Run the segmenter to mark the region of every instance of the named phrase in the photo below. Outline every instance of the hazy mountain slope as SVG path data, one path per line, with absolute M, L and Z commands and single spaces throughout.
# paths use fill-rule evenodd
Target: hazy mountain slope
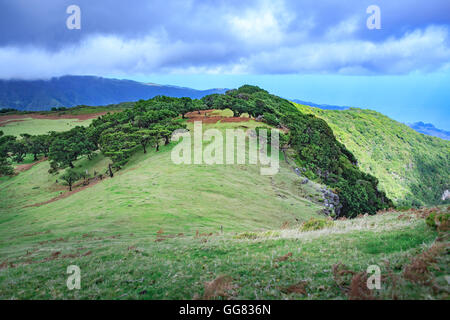
M 202 91 L 181 87 L 146 84 L 129 80 L 110 79 L 90 76 L 66 76 L 47 80 L 0 80 L 0 108 L 12 108 L 29 111 L 36 110 L 48 110 L 54 107 L 70 107 L 78 105 L 104 105 L 118 103 L 126 101 L 135 101 L 141 99 L 148 99 L 158 95 L 163 95 L 175 97 L 183 97 L 200 98 L 206 95 L 214 93 L 222 93 L 225 89 L 214 89 Z
M 437 128 L 432 124 L 430 123 L 418 122 L 413 123 L 407 123 L 407 125 L 416 131 L 424 134 L 436 137 L 447 140 L 450 140 L 450 132 L 448 131 Z M 297 99 L 290 100 L 298 104 L 314 107 L 325 110 L 346 110 L 350 107 L 337 106 L 333 105 L 321 104 L 305 101 Z
M 344 111 L 325 110 L 297 104 L 298 108 L 305 113 L 312 113 L 326 121 L 333 130 L 336 136 L 358 159 L 360 168 L 364 171 L 372 174 L 379 179 L 381 188 L 398 204 L 437 204 L 441 202 L 441 197 L 444 191 L 449 188 L 450 178 L 450 141 L 424 135 L 375 111 L 352 108 Z
M 408 124 L 411 128 L 418 132 L 436 137 L 447 140 L 450 140 L 450 132 L 445 130 L 440 129 L 435 127 L 433 124 L 421 122 L 417 122 L 412 124 Z
M 315 107 L 326 110 L 345 110 L 349 108 L 347 107 L 339 106 L 323 104 L 317 104 L 312 102 L 308 102 L 297 99 L 293 99 L 292 101 L 299 104 L 306 105 L 310 106 Z

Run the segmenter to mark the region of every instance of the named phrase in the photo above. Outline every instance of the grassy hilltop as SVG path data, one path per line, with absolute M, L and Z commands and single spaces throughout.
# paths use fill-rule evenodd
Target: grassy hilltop
M 111 231 L 119 232 L 125 228 L 135 232 L 143 227 L 143 231 L 153 233 L 161 229 L 175 232 L 218 231 L 221 225 L 226 229 L 242 230 L 279 227 L 285 221 L 298 219 L 303 221 L 317 214 L 322 206 L 304 198 L 306 194 L 310 194 L 312 200 L 321 186 L 311 182 L 307 185 L 301 185 L 299 177 L 282 160 L 280 173 L 272 177 L 259 175 L 259 166 L 251 165 L 175 165 L 171 160 L 171 151 L 173 144 L 161 147 L 160 152 L 148 151 L 146 155 L 141 151 L 135 154 L 128 164 L 111 179 L 107 179 L 87 189 L 60 200 L 37 207 L 24 207 L 50 200 L 68 189 L 58 177 L 63 176 L 63 171 L 57 175 L 48 175 L 49 162 L 45 161 L 18 175 L 11 178 L 3 178 L 0 188 L 2 203 L 1 212 L 12 213 L 16 217 L 12 224 L 24 222 L 21 228 L 30 228 L 25 222 L 35 216 L 45 220 L 48 227 L 59 229 L 66 227 L 77 230 L 81 225 L 85 233 L 91 228 L 99 228 L 90 224 L 93 219 L 101 223 L 105 218 Z M 82 172 L 86 170 L 90 173 L 102 171 L 110 160 L 98 153 L 92 160 L 81 158 L 75 164 L 75 170 Z M 213 127 L 220 130 L 244 125 L 250 128 L 255 126 L 256 122 L 235 123 L 210 125 L 203 128 Z M 14 234 L 14 228 L 7 227 L 4 232 Z M 8 222 L 1 225 L 6 228 Z
M 434 205 L 442 203 L 440 199 L 444 191 L 450 188 L 450 141 L 448 141 L 418 133 L 406 125 L 397 122 L 375 111 L 353 108 L 346 110 L 322 110 L 318 108 L 295 104 L 302 112 L 313 114 L 323 119 L 329 124 L 339 141 L 343 143 L 356 157 L 362 170 L 373 175 L 379 179 L 381 188 L 399 205 Z

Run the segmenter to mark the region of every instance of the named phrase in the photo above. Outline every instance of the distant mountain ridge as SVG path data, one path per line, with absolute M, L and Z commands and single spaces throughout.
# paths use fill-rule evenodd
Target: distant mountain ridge
M 325 110 L 346 110 L 350 107 L 337 106 L 333 105 L 322 104 L 319 104 L 311 102 L 304 101 L 297 99 L 292 99 L 290 100 L 298 104 L 310 106 L 318 108 Z
M 450 140 L 450 132 L 448 131 L 437 128 L 431 123 L 418 122 L 414 123 L 408 123 L 407 125 L 416 131 L 423 134 L 440 138 L 446 140 Z M 323 104 L 319 104 L 311 102 L 304 101 L 297 99 L 292 99 L 292 101 L 298 104 L 307 106 L 314 107 L 324 110 L 338 110 L 340 111 L 349 109 L 349 107 L 338 106 Z
M 436 128 L 433 124 L 421 122 L 415 122 L 417 123 L 408 124 L 409 127 L 420 133 L 433 136 L 436 137 L 446 140 L 450 140 L 450 132 L 442 129 Z
M 91 76 L 64 76 L 52 78 L 48 80 L 0 80 L 0 108 L 12 108 L 23 111 L 38 111 L 49 110 L 53 107 L 72 107 L 78 105 L 93 105 L 91 106 L 114 104 L 122 102 L 133 101 L 141 99 L 149 99 L 158 95 L 164 95 L 174 97 L 179 97 L 202 98 L 203 96 L 215 93 L 224 93 L 227 89 L 196 90 L 189 88 L 149 83 L 143 83 L 130 80 L 125 80 L 113 79 Z

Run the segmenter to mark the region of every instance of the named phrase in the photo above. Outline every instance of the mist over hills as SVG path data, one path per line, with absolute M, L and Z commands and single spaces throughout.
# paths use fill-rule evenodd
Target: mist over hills
M 164 95 L 174 97 L 181 97 L 200 98 L 206 95 L 217 93 L 224 93 L 226 89 L 197 90 L 188 88 L 173 86 L 144 83 L 128 80 L 111 79 L 92 76 L 65 76 L 44 80 L 0 80 L 0 108 L 13 108 L 22 111 L 38 111 L 49 110 L 53 107 L 72 107 L 78 105 L 104 105 L 150 98 L 160 95 Z
M 420 133 L 437 137 L 446 140 L 450 140 L 450 132 L 442 129 L 436 128 L 433 124 L 429 123 L 419 122 L 415 122 L 417 123 L 408 124 L 409 127 Z

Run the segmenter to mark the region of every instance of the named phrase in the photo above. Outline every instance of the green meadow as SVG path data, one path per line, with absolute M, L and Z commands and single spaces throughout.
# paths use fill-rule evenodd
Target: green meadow
M 439 289 L 403 278 L 404 270 L 416 256 L 432 247 L 439 234 L 413 213 L 391 212 L 328 223 L 324 229 L 307 231 L 301 228 L 304 222 L 320 218 L 323 207 L 320 191 L 323 186 L 313 182 L 302 184 L 302 178 L 296 175 L 280 153 L 280 172 L 274 176 L 261 176 L 258 165 L 176 165 L 171 160 L 174 141 L 157 151 L 137 152 L 125 167 L 109 179 L 105 171 L 110 160 L 96 153 L 92 160 L 81 158 L 75 162 L 75 171 L 103 173 L 105 179 L 68 196 L 40 206 L 32 205 L 48 201 L 67 192 L 68 187 L 61 182 L 60 175 L 49 174 L 49 162 L 44 161 L 15 176 L 0 178 L 0 299 L 322 299 L 349 299 L 350 279 L 337 279 L 334 270 L 341 263 L 354 273 L 365 272 L 369 265 L 379 265 L 383 278 L 381 289 L 373 292 L 373 298 L 390 299 L 443 299 L 449 291 L 446 279 L 448 268 L 448 255 L 438 255 L 434 264 L 441 269 L 430 268 L 430 275 Z M 81 270 L 81 290 L 69 290 L 66 285 L 68 265 L 78 265 Z M 246 122 L 207 124 L 203 129 L 252 128 L 261 125 L 253 121 Z M 221 277 L 227 277 L 226 286 L 210 293 L 210 284 Z M 16 133 L 31 130 L 28 121 L 16 123 Z
M 33 135 L 45 134 L 51 131 L 61 132 L 69 130 L 77 126 L 87 126 L 91 123 L 92 119 L 87 120 L 69 119 L 42 119 L 24 118 L 16 122 L 7 123 L 0 128 L 4 133 L 6 135 L 10 135 L 19 136 L 23 133 L 27 133 Z

